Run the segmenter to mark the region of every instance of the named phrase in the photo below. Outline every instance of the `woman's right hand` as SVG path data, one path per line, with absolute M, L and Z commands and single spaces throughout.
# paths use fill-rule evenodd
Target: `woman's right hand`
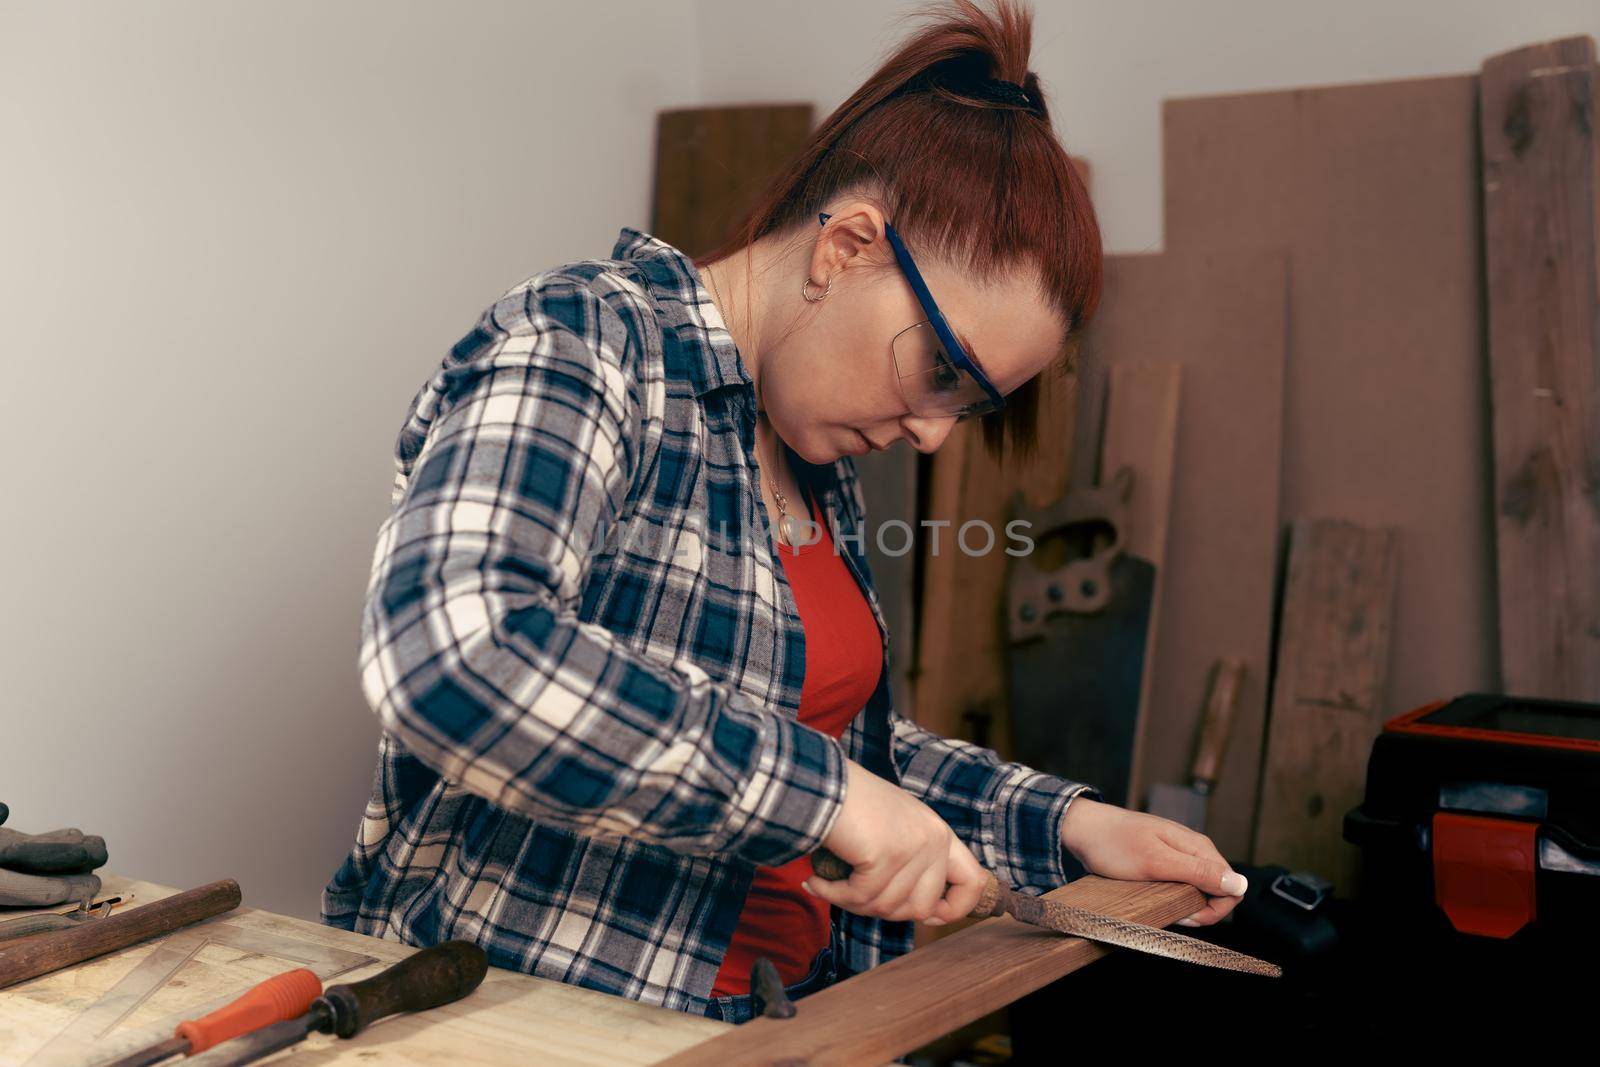
M 898 921 L 913 920 L 937 926 L 968 915 L 978 902 L 989 874 L 937 813 L 908 792 L 847 759 L 847 785 L 843 807 L 823 845 L 854 868 L 848 881 L 831 882 L 814 875 L 802 884 L 809 892 L 852 913 Z

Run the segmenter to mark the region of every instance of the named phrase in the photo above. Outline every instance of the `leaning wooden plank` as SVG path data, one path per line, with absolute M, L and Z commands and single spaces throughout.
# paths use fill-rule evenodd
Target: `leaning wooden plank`
M 1106 290 L 1087 358 L 1100 364 L 1168 358 L 1184 364 L 1170 522 L 1145 727 L 1129 800 L 1142 807 L 1150 783 L 1186 780 L 1212 662 L 1235 656 L 1246 662 L 1246 684 L 1238 702 L 1232 737 L 1209 799 L 1206 831 L 1225 855 L 1247 857 L 1259 783 L 1277 566 L 1288 284 L 1286 254 L 1281 248 L 1233 248 L 1212 244 L 1201 247 L 1171 247 L 1163 254 L 1108 256 Z
M 795 1017 L 782 1020 L 758 1018 L 662 1061 L 657 1067 L 685 1067 L 692 1064 L 834 1067 L 883 1064 L 1090 963 L 1113 950 L 1109 947 L 999 918 L 985 920 L 899 958 L 799 1000 Z M 1204 896 L 1194 886 L 1180 883 L 1117 881 L 1090 875 L 1050 892 L 1046 898 L 1147 925 L 1165 927 L 1204 905 Z
M 1066 485 L 1071 462 L 1077 375 L 1052 366 L 1041 374 L 1037 451 L 1024 460 L 1010 454 L 996 461 L 983 447 L 980 427 L 965 422 L 954 427 L 942 446 L 925 461 L 927 511 L 918 520 L 947 524 L 937 528 L 939 553 L 932 552 L 934 527 L 927 527 L 921 540 L 916 651 L 912 673 L 916 722 L 935 732 L 981 743 L 1013 758 L 1006 702 L 1007 649 L 1004 631 L 1008 536 L 1005 530 L 1012 494 L 1020 489 L 1031 502 L 1042 503 L 1059 495 Z M 994 550 L 982 553 L 981 525 L 970 526 L 966 541 L 973 554 L 964 553 L 955 537 L 964 523 L 985 522 L 996 532 Z M 1089 161 L 1073 155 L 1072 162 L 1087 188 L 1093 188 Z
M 1052 369 L 1042 374 L 1037 451 L 1024 461 L 1010 455 L 998 461 L 985 452 L 979 425 L 960 423 L 934 457 L 933 492 L 925 522 L 944 524 L 928 527 L 924 555 L 924 602 L 927 606 L 918 664 L 917 721 L 935 732 L 981 743 L 1009 756 L 1015 754 L 1004 704 L 1007 656 L 1004 632 L 1005 577 L 1016 543 L 1007 533 L 1011 497 L 1018 491 L 1037 503 L 1058 496 L 1065 486 L 1069 459 L 1075 378 Z
M 974 652 L 958 655 L 964 633 L 971 637 L 973 619 L 982 617 L 965 602 L 957 585 L 962 574 L 957 553 L 949 552 L 950 531 L 964 515 L 970 465 L 982 462 L 977 430 L 971 423 L 957 424 L 923 470 L 925 503 L 918 515 L 919 588 L 916 650 L 912 671 L 914 719 L 939 735 L 969 739 L 962 713 L 982 698 L 981 670 L 970 669 Z M 936 552 L 927 534 L 939 531 Z M 967 685 L 979 691 L 977 695 L 967 692 Z
M 802 149 L 812 129 L 814 108 L 808 103 L 663 110 L 657 118 L 656 166 L 651 233 L 696 257 L 721 244 L 774 175 Z
M 1343 816 L 1361 803 L 1371 742 L 1381 730 L 1386 708 L 1398 566 L 1398 532 L 1392 528 L 1369 528 L 1341 520 L 1299 519 L 1292 529 L 1253 863 L 1308 870 L 1334 882 L 1343 895 L 1358 888 L 1359 855 L 1343 838 Z
M 1593 126 L 1600 117 L 1600 86 L 1593 39 L 1585 36 L 1523 48 L 1490 58 L 1482 67 L 1480 113 L 1482 133 L 1490 372 L 1492 389 L 1501 663 L 1504 691 L 1522 696 L 1585 701 L 1600 701 L 1600 379 L 1600 211 L 1600 149 Z
M 1126 807 L 1146 710 L 1167 530 L 1180 393 L 1181 364 L 1121 362 L 1110 365 L 1098 486 L 1092 493 L 1075 487 L 1067 497 L 1044 508 L 1018 507 L 1015 518 L 1028 523 L 1035 550 L 1011 561 L 1008 635 L 1012 728 L 1017 759 L 1037 769 L 1095 785 L 1109 803 Z M 1122 546 L 1108 566 L 1109 537 L 1074 546 L 1070 555 L 1055 549 L 1063 542 L 1084 541 L 1081 530 L 1101 524 L 1120 531 Z M 1061 592 L 1076 585 L 1085 590 L 1109 586 L 1100 603 L 1089 593 L 1080 601 Z
M 1130 527 L 1125 553 L 1148 563 L 1154 570 L 1148 613 L 1149 618 L 1140 665 L 1140 680 L 1132 729 L 1133 744 L 1115 803 L 1137 808 L 1131 784 L 1139 778 L 1148 729 L 1154 666 L 1161 652 L 1158 643 L 1167 566 L 1168 534 L 1173 500 L 1177 442 L 1180 429 L 1183 363 L 1161 358 L 1169 353 L 1146 352 L 1143 359 L 1115 362 L 1110 369 L 1106 419 L 1101 448 L 1101 481 L 1111 478 L 1125 464 L 1137 472 L 1129 500 Z
M 891 688 L 896 711 L 914 720 L 910 675 L 916 639 L 916 620 L 914 600 L 915 548 L 918 454 L 908 446 L 898 446 L 858 457 L 855 462 L 866 512 L 866 524 L 862 533 L 875 590 L 888 627 Z
M 1369 525 L 1394 525 L 1402 529 L 1407 563 L 1400 579 L 1391 710 L 1405 710 L 1444 695 L 1497 687 L 1492 489 L 1482 310 L 1481 227 L 1476 74 L 1174 100 L 1164 103 L 1165 235 L 1168 250 L 1247 245 L 1290 248 L 1290 312 L 1285 401 L 1281 516 L 1338 516 Z

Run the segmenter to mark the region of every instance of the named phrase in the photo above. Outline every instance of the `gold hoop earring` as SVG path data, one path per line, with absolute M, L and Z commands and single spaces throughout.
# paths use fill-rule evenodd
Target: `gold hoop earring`
M 813 298 L 807 291 L 808 287 L 815 284 L 808 276 L 803 283 L 802 288 L 802 296 L 809 302 L 820 302 L 831 290 L 832 278 L 829 279 L 826 288 L 821 295 Z

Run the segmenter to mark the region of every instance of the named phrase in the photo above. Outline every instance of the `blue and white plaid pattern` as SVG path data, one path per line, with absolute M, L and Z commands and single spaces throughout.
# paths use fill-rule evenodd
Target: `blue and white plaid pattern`
M 779 865 L 817 848 L 842 808 L 846 756 L 927 801 L 998 877 L 1033 894 L 1067 881 L 1058 832 L 1070 799 L 1094 788 L 1000 760 L 991 750 L 930 734 L 891 711 L 888 637 L 862 547 L 863 505 L 851 458 L 836 460 L 821 499 L 879 624 L 885 659 L 878 688 L 839 742 L 798 722 L 805 637 L 781 563 L 774 557 L 753 472 L 754 392 L 730 336 L 688 256 L 655 236 L 623 227 L 610 258 L 568 263 L 521 282 L 490 306 L 416 395 L 397 443 L 392 510 L 379 529 L 362 622 L 360 684 L 383 726 L 373 790 L 351 852 L 322 894 L 324 923 L 418 945 L 459 937 L 482 944 L 493 964 L 697 1014 L 703 1012 L 756 865 Z M 841 965 L 859 972 L 911 949 L 912 925 L 833 911 Z

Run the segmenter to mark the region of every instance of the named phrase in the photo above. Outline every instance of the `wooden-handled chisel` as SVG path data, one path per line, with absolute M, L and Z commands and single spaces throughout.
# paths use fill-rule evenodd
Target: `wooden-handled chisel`
M 1197 831 L 1204 832 L 1209 798 L 1221 770 L 1222 759 L 1248 671 L 1247 663 L 1240 658 L 1227 657 L 1216 661 L 1212 666 L 1207 695 L 1196 740 L 1188 781 L 1180 784 L 1156 783 L 1150 787 L 1147 808 L 1149 813 L 1177 822 Z
M 1197 964 L 1270 977 L 1281 977 L 1280 966 L 1224 947 L 1159 928 L 1110 917 L 1054 901 L 1018 893 L 1002 885 L 991 873 L 979 902 L 969 914 L 973 919 L 1009 914 L 1020 921 L 1065 934 Z M 812 852 L 812 867 L 818 876 L 831 882 L 848 879 L 853 868 L 825 847 Z

